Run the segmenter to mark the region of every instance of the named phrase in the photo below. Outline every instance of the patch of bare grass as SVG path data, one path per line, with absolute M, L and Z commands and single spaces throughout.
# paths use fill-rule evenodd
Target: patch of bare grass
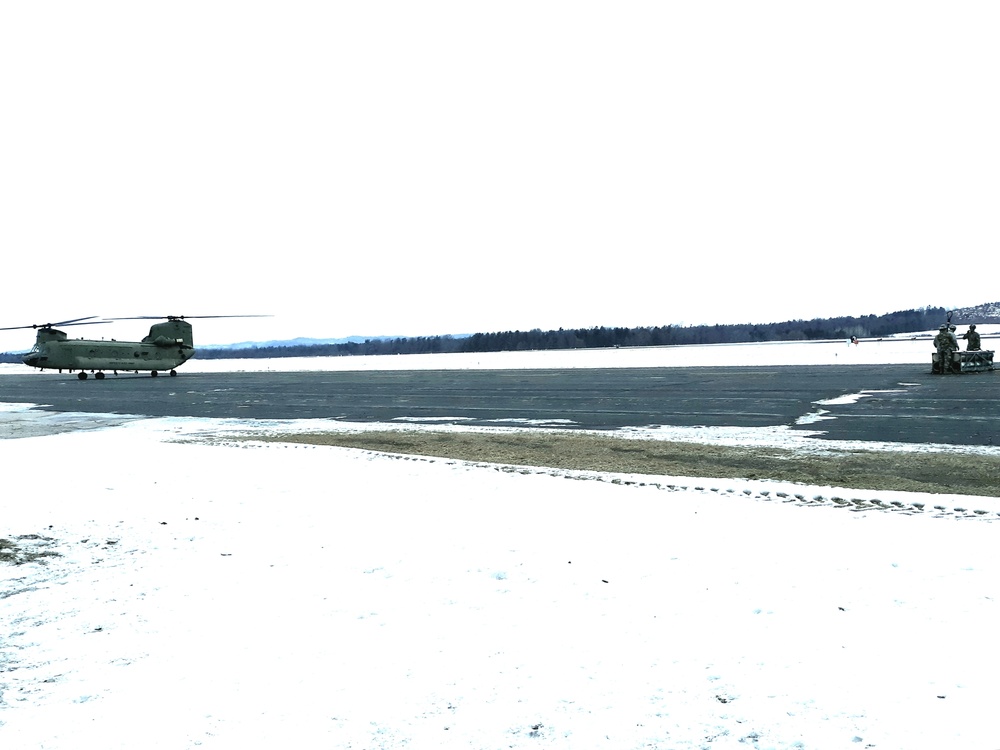
M 654 441 L 560 431 L 493 433 L 388 430 L 357 433 L 289 433 L 245 438 L 254 440 L 336 446 L 399 454 L 440 457 L 467 461 L 618 473 L 770 480 L 859 489 L 996 496 L 1000 490 L 1000 458 L 991 456 L 863 450 L 832 451 L 816 456 L 779 448 L 719 446 L 681 442 Z
M 36 534 L 28 534 L 14 537 L 13 539 L 0 538 L 0 564 L 7 564 L 20 565 L 32 562 L 45 562 L 46 558 L 61 556 L 58 552 L 49 548 L 55 540 Z

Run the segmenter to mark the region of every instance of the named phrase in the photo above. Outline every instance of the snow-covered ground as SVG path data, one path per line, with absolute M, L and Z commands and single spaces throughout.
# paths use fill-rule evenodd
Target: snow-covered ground
M 630 476 L 477 465 L 441 459 L 401 458 L 337 448 L 199 441 L 250 427 L 278 429 L 297 425 L 37 414 L 12 405 L 0 414 L 0 436 L 33 435 L 0 441 L 5 477 L 0 534 L 29 550 L 59 552 L 41 562 L 0 566 L 0 747 L 5 748 L 535 748 L 761 748 L 1000 749 L 994 710 L 1000 694 L 1000 555 L 1000 499 L 857 491 L 762 482 Z M 930 342 L 925 341 L 723 347 L 686 348 L 676 365 L 720 357 L 711 364 L 929 363 Z M 480 366 L 639 366 L 672 349 L 480 355 Z M 701 438 L 777 444 L 783 433 L 771 431 L 700 431 Z M 280 368 L 287 363 L 274 360 L 249 366 Z

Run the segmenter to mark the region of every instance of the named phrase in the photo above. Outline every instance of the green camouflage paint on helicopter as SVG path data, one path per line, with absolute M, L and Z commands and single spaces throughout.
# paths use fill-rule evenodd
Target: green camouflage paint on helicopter
M 77 378 L 84 380 L 88 377 L 88 371 L 94 373 L 96 379 L 104 379 L 105 371 L 148 372 L 155 377 L 161 372 L 168 372 L 172 376 L 176 375 L 176 368 L 194 356 L 192 326 L 184 318 L 259 317 L 266 316 L 144 316 L 98 320 L 93 316 L 52 323 L 0 329 L 9 330 L 32 328 L 37 330 L 35 346 L 21 359 L 26 365 L 41 369 L 54 369 L 60 371 L 78 372 Z M 114 320 L 131 320 L 154 319 L 165 321 L 151 326 L 148 335 L 139 342 L 85 339 L 71 339 L 55 326 L 90 325 L 108 323 Z

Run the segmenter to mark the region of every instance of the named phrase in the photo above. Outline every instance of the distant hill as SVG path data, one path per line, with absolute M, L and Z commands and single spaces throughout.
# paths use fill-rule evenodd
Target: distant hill
M 382 340 L 400 338 L 395 336 L 347 336 L 349 337 L 323 339 L 302 337 L 285 340 L 257 341 L 249 341 L 229 344 L 199 346 L 198 350 L 224 350 L 266 347 L 284 347 L 319 346 L 355 343 L 362 343 L 369 340 Z
M 953 311 L 952 316 L 952 322 L 956 324 L 965 324 L 1000 323 L 1000 302 L 993 302 L 966 308 L 960 308 Z

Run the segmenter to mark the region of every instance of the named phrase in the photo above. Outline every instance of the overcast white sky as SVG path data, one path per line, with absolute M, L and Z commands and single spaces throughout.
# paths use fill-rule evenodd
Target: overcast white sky
M 0 7 L 0 243 L 5 281 L 0 326 L 12 326 L 86 316 L 272 314 L 272 320 L 202 321 L 194 332 L 200 344 L 295 336 L 414 335 L 539 328 L 752 322 L 995 302 L 1000 198 L 999 4 L 991 2 L 481 2 L 198 2 L 3 3 Z M 142 323 L 75 329 L 79 335 L 142 336 Z M 31 345 L 31 331 L 0 333 L 0 350 Z

